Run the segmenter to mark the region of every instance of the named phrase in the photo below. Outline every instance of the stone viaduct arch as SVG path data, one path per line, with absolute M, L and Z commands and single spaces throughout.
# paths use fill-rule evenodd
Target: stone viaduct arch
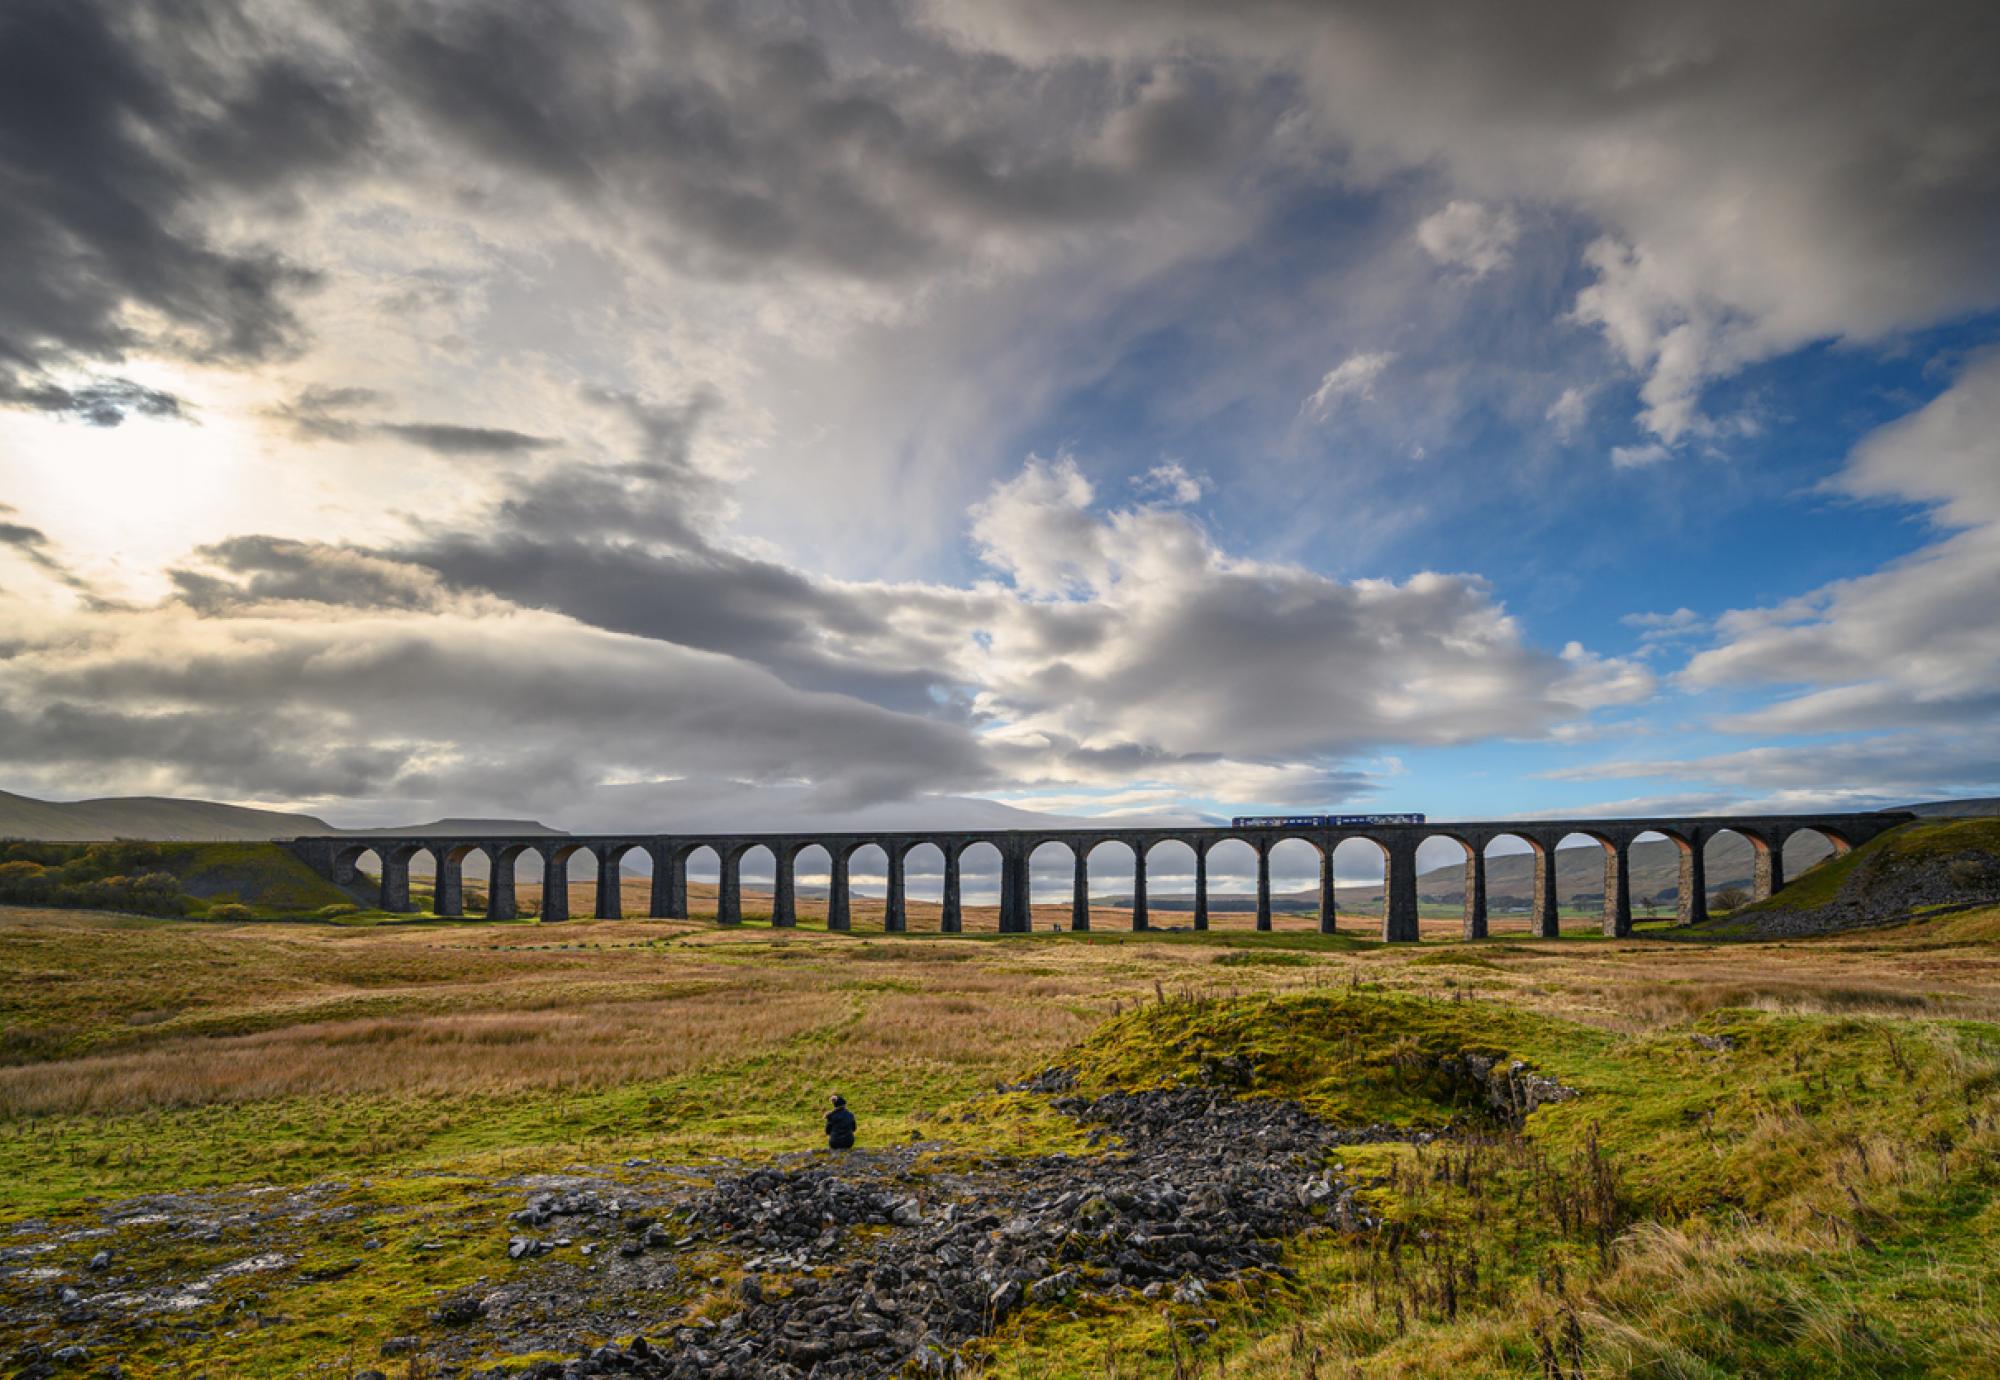
M 439 837 L 384 834 L 305 837 L 280 842 L 323 876 L 352 890 L 364 884 L 359 859 L 372 851 L 381 862 L 376 901 L 387 912 L 410 910 L 410 860 L 427 852 L 436 866 L 434 913 L 451 917 L 464 913 L 464 862 L 477 852 L 488 860 L 488 918 L 509 920 L 518 914 L 515 878 L 517 861 L 531 853 L 541 864 L 544 920 L 568 919 L 570 859 L 586 852 L 596 865 L 596 917 L 621 917 L 623 861 L 637 850 L 648 856 L 652 871 L 648 916 L 687 918 L 687 860 L 699 850 L 711 850 L 719 863 L 717 919 L 722 926 L 742 923 L 742 860 L 754 850 L 767 850 L 774 866 L 771 925 L 782 928 L 797 924 L 796 873 L 800 853 L 821 848 L 829 860 L 828 930 L 851 929 L 850 860 L 862 847 L 880 847 L 886 860 L 885 928 L 893 934 L 907 929 L 906 862 L 912 849 L 933 844 L 944 858 L 940 930 L 962 932 L 961 868 L 966 850 L 990 845 L 1001 861 L 1000 932 L 1025 934 L 1032 927 L 1029 858 L 1043 845 L 1062 845 L 1074 861 L 1070 929 L 1089 929 L 1088 861 L 1091 848 L 1111 840 L 1131 848 L 1134 870 L 1132 929 L 1151 928 L 1147 870 L 1151 850 L 1168 841 L 1187 844 L 1195 861 L 1193 928 L 1209 928 L 1207 859 L 1214 846 L 1234 839 L 1248 844 L 1257 858 L 1256 928 L 1272 928 L 1270 854 L 1279 843 L 1299 839 L 1319 851 L 1319 929 L 1330 934 L 1336 927 L 1333 851 L 1346 839 L 1367 839 L 1385 854 L 1386 895 L 1380 933 L 1385 942 L 1411 942 L 1418 938 L 1417 849 L 1429 838 L 1450 838 L 1466 851 L 1462 933 L 1473 940 L 1487 935 L 1487 849 L 1501 838 L 1523 842 L 1534 856 L 1533 930 L 1546 938 L 1557 934 L 1556 851 L 1564 836 L 1582 833 L 1604 850 L 1603 933 L 1620 937 L 1632 932 L 1628 849 L 1641 834 L 1660 833 L 1680 850 L 1678 916 L 1686 924 L 1706 919 L 1705 844 L 1731 831 L 1749 841 L 1755 856 L 1753 895 L 1763 900 L 1785 885 L 1784 844 L 1801 832 L 1818 833 L 1840 854 L 1916 816 L 1903 812 L 1810 815 L 1427 823 L 1346 828 L 1207 828 L 743 834 Z

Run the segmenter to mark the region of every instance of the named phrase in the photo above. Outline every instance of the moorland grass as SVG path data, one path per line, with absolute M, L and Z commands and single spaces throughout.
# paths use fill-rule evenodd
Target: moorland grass
M 1072 1124 L 997 1084 L 1064 1061 L 1096 1088 L 1203 1078 L 1207 1062 L 1239 1054 L 1255 1065 L 1252 1094 L 1297 1096 L 1339 1120 L 1482 1127 L 1454 1147 L 1349 1146 L 1341 1157 L 1400 1235 L 1357 1241 L 1325 1233 L 1298 1240 L 1286 1258 L 1297 1274 L 1167 1315 L 1218 1324 L 1198 1364 L 1237 1375 L 1547 1374 L 1551 1355 L 1567 1374 L 1969 1374 L 1996 1339 L 1976 1300 L 1992 1296 L 2000 1222 L 1992 1197 L 2000 1039 L 2000 909 L 1814 943 L 1716 946 L 1574 938 L 1399 947 L 1304 930 L 1019 936 L 851 935 L 639 921 L 538 924 L 230 925 L 15 910 L 0 916 L 0 1220 L 91 1221 L 94 1200 L 194 1187 L 314 1183 L 361 1215 L 299 1245 L 308 1259 L 282 1273 L 218 1286 L 278 1320 L 180 1346 L 164 1336 L 126 1358 L 127 1373 L 287 1374 L 350 1352 L 363 1365 L 381 1336 L 422 1329 L 439 1292 L 511 1271 L 496 1224 L 519 1198 L 494 1177 L 627 1160 L 693 1164 L 810 1146 L 825 1093 L 846 1092 L 873 1143 L 923 1136 L 943 1163 L 1079 1146 Z M 1030 1312 L 983 1350 L 992 1375 L 1168 1375 L 1198 1363 L 1155 1303 Z M 1478 1101 L 1437 1062 L 1468 1050 L 1527 1062 L 1582 1092 L 1516 1127 L 1481 1122 Z M 229 1254 L 163 1235 L 151 1248 L 195 1271 Z M 353 1271 L 311 1283 L 303 1275 L 352 1260 Z

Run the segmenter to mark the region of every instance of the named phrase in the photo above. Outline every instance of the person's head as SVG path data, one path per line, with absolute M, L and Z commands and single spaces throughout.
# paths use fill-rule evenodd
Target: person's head
M 831 1099 L 832 1105 L 836 1107 L 842 1107 L 846 1106 L 844 1097 L 838 1094 L 834 1094 Z

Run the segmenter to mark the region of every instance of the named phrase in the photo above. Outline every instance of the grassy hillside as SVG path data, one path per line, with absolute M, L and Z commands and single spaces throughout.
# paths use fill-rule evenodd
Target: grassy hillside
M 353 911 L 354 899 L 281 848 L 269 843 L 104 842 L 96 843 L 26 842 L 0 843 L 0 902 L 78 909 L 121 910 L 140 914 L 238 919 L 319 913 L 330 906 Z
M 1773 897 L 1710 924 L 1709 931 L 1724 935 L 1786 934 L 1870 924 L 1943 906 L 2000 901 L 2000 818 L 1941 817 L 1907 824 L 1802 874 Z

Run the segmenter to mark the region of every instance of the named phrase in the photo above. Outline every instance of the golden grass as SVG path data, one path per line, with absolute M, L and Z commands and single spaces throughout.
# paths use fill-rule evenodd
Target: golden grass
M 489 1093 L 544 1088 L 600 1088 L 677 1076 L 719 1061 L 768 1051 L 813 1028 L 837 1020 L 845 1008 L 834 993 L 736 988 L 692 992 L 670 1000 L 631 1000 L 573 1009 L 549 1007 L 452 1015 L 419 1015 L 298 1024 L 235 1038 L 175 1039 L 140 1050 L 0 1069 L 0 1119 L 59 1113 L 100 1114 L 312 1095 Z
M 1643 1032 L 1729 1005 L 1791 1012 L 1950 1016 L 2000 1020 L 2000 955 L 1980 941 L 2000 910 L 1816 944 L 1712 945 L 1512 938 L 1479 944 L 1294 951 L 1303 963 L 1217 963 L 1244 937 L 1218 930 L 1215 946 L 1186 935 L 1153 939 L 1106 930 L 1095 943 L 1043 931 L 1021 940 L 845 936 L 642 920 L 510 925 L 452 922 L 361 929 L 293 924 L 218 926 L 46 911 L 0 910 L 0 1119 L 346 1092 L 498 1091 L 643 1082 L 754 1054 L 836 1021 L 853 1063 L 877 1060 L 1023 1068 L 1060 1050 L 1096 1019 L 1157 991 L 1289 991 L 1355 983 L 1439 996 L 1478 995 L 1620 1031 Z

